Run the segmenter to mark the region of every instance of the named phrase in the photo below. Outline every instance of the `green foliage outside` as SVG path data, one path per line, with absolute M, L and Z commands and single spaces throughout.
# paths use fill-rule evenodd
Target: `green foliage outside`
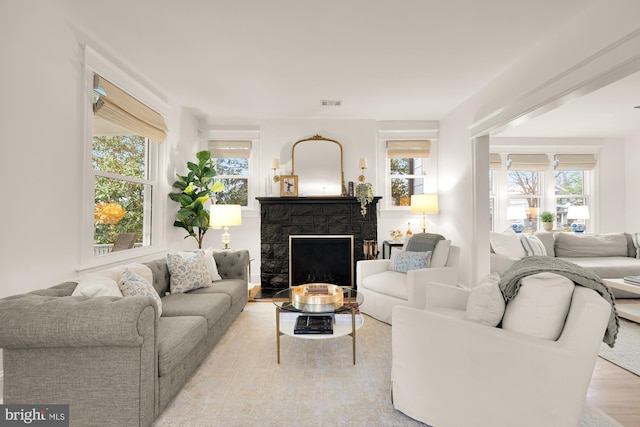
M 225 176 L 216 179 L 224 185 L 224 190 L 215 194 L 215 199 L 218 204 L 237 204 L 244 206 L 248 206 L 248 159 L 242 158 L 222 158 L 218 159 L 214 159 L 215 169 L 218 176 Z
M 185 238 L 192 237 L 198 242 L 198 248 L 202 248 L 203 238 L 209 228 L 210 214 L 204 205 L 213 194 L 224 189 L 224 185 L 220 182 L 213 182 L 216 173 L 210 151 L 204 150 L 196 154 L 199 163 L 187 162 L 188 174 L 184 176 L 177 174 L 178 179 L 173 183 L 173 187 L 180 191 L 169 193 L 170 199 L 180 204 L 173 226 L 183 228 L 188 232 Z
M 119 233 L 132 232 L 138 233 L 137 242 L 142 242 L 142 237 L 144 214 L 144 185 L 107 177 L 97 176 L 95 181 L 94 198 L 96 206 L 94 244 L 112 244 Z M 94 170 L 108 172 L 130 177 L 145 178 L 145 155 L 146 139 L 141 136 L 95 136 L 93 139 L 92 162 Z M 118 204 L 125 212 L 124 217 L 110 221 L 99 218 L 99 207 L 105 204 Z

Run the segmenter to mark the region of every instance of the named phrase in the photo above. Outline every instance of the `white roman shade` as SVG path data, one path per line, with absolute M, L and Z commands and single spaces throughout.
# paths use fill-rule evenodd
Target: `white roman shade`
M 430 158 L 430 140 L 397 140 L 395 141 L 387 141 L 387 158 Z
M 207 141 L 209 150 L 214 158 L 250 158 L 252 144 L 251 141 L 235 141 L 213 140 Z
M 502 165 L 502 160 L 500 154 L 494 153 L 490 153 L 490 160 L 489 158 L 490 164 L 490 170 L 497 170 L 501 169 Z
M 94 88 L 101 88 L 107 95 L 100 95 L 97 101 L 93 106 L 94 113 L 96 116 L 120 126 L 134 133 L 145 137 L 157 142 L 162 142 L 166 139 L 167 133 L 167 128 L 163 116 L 140 101 L 122 90 L 99 75 L 94 74 Z
M 597 162 L 596 157 L 592 154 L 559 154 L 555 156 L 555 170 L 591 170 L 596 167 Z
M 546 171 L 550 164 L 548 156 L 545 154 L 510 154 L 507 161 L 508 169 L 512 171 Z

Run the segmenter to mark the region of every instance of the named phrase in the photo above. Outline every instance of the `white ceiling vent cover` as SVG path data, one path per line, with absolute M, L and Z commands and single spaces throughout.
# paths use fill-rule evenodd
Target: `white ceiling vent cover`
M 340 106 L 342 105 L 342 101 L 340 100 L 321 100 L 320 102 L 321 106 Z

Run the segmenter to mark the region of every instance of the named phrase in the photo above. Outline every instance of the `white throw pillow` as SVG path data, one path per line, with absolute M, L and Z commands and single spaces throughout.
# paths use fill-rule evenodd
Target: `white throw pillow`
M 204 258 L 212 281 L 218 281 L 223 279 L 219 274 L 215 260 L 213 257 L 214 248 L 210 247 L 205 249 L 204 248 L 204 253 L 205 257 Z M 188 258 L 194 255 L 194 252 L 179 252 L 178 254 L 184 258 Z
M 498 325 L 502 319 L 505 311 L 505 302 L 501 291 L 498 285 L 500 278 L 496 273 L 491 273 L 482 280 L 477 286 L 472 289 L 467 302 L 466 318 L 471 321 L 494 327 Z
M 495 232 L 490 232 L 490 244 L 496 254 L 502 255 L 511 258 L 520 259 L 526 256 L 526 253 L 521 243 L 518 235 L 510 228 L 501 233 Z
M 522 279 L 519 291 L 513 299 L 507 303 L 504 316 L 502 320 L 502 329 L 509 330 L 550 340 L 557 340 L 562 332 L 569 309 L 575 285 L 571 280 L 558 274 L 545 272 L 528 276 Z
M 526 256 L 532 256 L 536 255 L 541 256 L 546 256 L 547 252 L 545 247 L 543 243 L 538 236 L 534 235 L 527 236 L 523 234 L 520 238 L 523 247 L 526 253 Z
M 130 263 L 130 264 L 118 266 L 103 270 L 96 271 L 95 273 L 109 278 L 113 280 L 117 283 L 119 282 L 124 271 L 128 269 L 132 272 L 141 276 L 149 283 L 153 283 L 153 273 L 151 269 L 147 266 L 143 264 L 139 263 Z
M 140 295 L 144 296 L 148 296 L 154 299 L 158 308 L 158 318 L 161 314 L 162 310 L 162 302 L 155 288 L 140 275 L 135 273 L 128 269 L 125 269 L 119 282 L 118 285 L 124 297 L 131 296 L 136 296 Z
M 451 244 L 451 240 L 439 240 L 433 252 L 430 263 L 430 268 L 445 267 L 447 262 L 448 257 Z
M 123 296 L 116 281 L 102 275 L 94 273 L 88 273 L 82 277 L 71 296 L 85 296 L 89 297 L 112 296 L 122 297 Z
M 204 251 L 199 251 L 184 259 L 180 254 L 167 254 L 167 264 L 170 275 L 170 291 L 172 294 L 177 293 L 183 293 L 195 289 L 206 287 L 210 287 L 212 284 L 211 277 L 205 259 Z

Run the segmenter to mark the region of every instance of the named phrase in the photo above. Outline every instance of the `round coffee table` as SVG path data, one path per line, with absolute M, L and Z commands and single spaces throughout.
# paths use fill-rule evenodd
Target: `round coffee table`
M 273 297 L 273 302 L 276 307 L 277 360 L 280 364 L 280 336 L 285 335 L 305 339 L 329 339 L 348 335 L 352 337 L 353 359 L 353 364 L 356 364 L 356 330 L 362 326 L 364 320 L 358 310 L 364 299 L 363 295 L 352 288 L 320 283 L 313 283 L 291 287 L 278 292 Z M 295 329 L 297 318 L 302 315 L 315 316 L 330 316 L 332 320 L 332 333 L 296 333 Z

